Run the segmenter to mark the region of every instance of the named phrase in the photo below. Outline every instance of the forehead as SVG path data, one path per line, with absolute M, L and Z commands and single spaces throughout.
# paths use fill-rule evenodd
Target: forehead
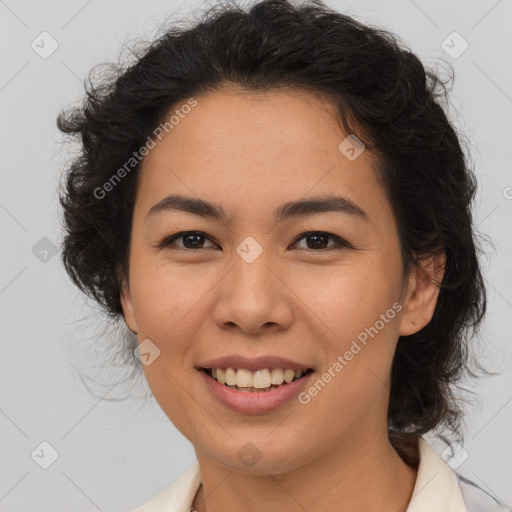
M 175 144 L 186 139 L 189 144 L 188 149 L 193 150 L 195 144 L 200 145 L 202 150 L 221 150 L 224 155 L 231 148 L 235 151 L 244 150 L 249 157 L 259 154 L 257 144 L 264 144 L 265 149 L 270 151 L 274 148 L 277 153 L 284 151 L 320 149 L 325 150 L 330 141 L 339 139 L 343 134 L 336 121 L 336 111 L 332 102 L 322 96 L 299 90 L 282 90 L 263 92 L 254 92 L 231 87 L 215 92 L 206 93 L 195 98 L 197 104 L 185 115 L 181 116 L 177 125 L 172 128 L 172 137 Z M 180 110 L 181 103 L 174 106 L 170 112 Z M 331 134 L 328 141 L 322 140 L 327 133 Z M 266 153 L 267 158 L 275 153 Z
M 180 111 L 180 105 L 186 104 L 186 100 L 173 106 L 167 117 L 175 114 L 173 127 L 156 144 L 143 160 L 139 188 L 146 210 L 170 193 L 192 195 L 226 205 L 227 212 L 237 214 L 252 208 L 263 211 L 266 205 L 276 207 L 285 202 L 303 197 L 339 193 L 349 198 L 355 203 L 368 205 L 367 211 L 386 209 L 386 199 L 377 179 L 376 158 L 367 151 L 363 151 L 354 159 L 349 159 L 340 148 L 346 148 L 347 135 L 340 127 L 334 105 L 327 98 L 302 91 L 279 91 L 252 93 L 235 89 L 229 89 L 195 96 L 196 106 Z

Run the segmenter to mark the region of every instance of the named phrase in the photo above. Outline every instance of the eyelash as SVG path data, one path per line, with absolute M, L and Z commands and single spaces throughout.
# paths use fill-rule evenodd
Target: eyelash
M 323 231 L 310 231 L 301 234 L 293 243 L 293 245 L 297 244 L 299 241 L 312 235 L 325 235 L 337 242 L 338 246 L 319 249 L 298 249 L 301 250 L 311 252 L 322 252 L 346 248 L 353 248 L 353 246 L 339 236 Z M 203 236 L 213 242 L 206 234 L 199 231 L 183 231 L 165 238 L 158 246 L 162 248 L 167 248 L 171 245 L 173 245 L 173 241 L 191 235 L 196 235 Z M 193 252 L 204 248 L 194 249 L 178 247 L 176 250 L 188 251 Z

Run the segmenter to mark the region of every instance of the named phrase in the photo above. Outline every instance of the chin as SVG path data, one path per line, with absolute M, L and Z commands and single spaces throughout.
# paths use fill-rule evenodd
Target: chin
M 300 450 L 304 448 L 303 443 L 297 443 L 294 447 L 289 443 L 284 443 L 280 438 L 270 439 L 272 435 L 271 433 L 268 438 L 260 441 L 251 436 L 247 436 L 247 440 L 242 440 L 232 441 L 223 453 L 212 453 L 212 458 L 223 465 L 231 471 L 242 474 L 258 475 L 279 474 L 288 472 L 307 464 L 307 455 L 303 453 L 299 454 Z M 289 455 L 293 452 L 301 456 L 293 458 Z

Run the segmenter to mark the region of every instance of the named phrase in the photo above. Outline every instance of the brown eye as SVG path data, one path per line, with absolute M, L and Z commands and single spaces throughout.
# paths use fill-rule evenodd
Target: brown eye
M 340 248 L 352 248 L 350 244 L 341 238 L 330 233 L 318 231 L 319 232 L 310 232 L 304 233 L 294 242 L 293 246 L 295 246 L 302 240 L 306 240 L 306 246 L 298 249 L 305 250 L 316 252 L 323 251 L 328 251 Z M 187 232 L 180 232 L 164 239 L 159 245 L 163 248 L 191 250 L 205 249 L 205 241 L 211 241 L 212 239 L 202 232 L 192 231 Z M 334 244 L 329 245 L 330 240 L 334 241 Z M 212 242 L 214 248 L 219 246 Z M 181 243 L 176 243 L 176 241 L 181 241 Z
M 175 246 L 182 249 L 192 250 L 204 248 L 204 240 L 211 240 L 204 233 L 198 232 L 181 232 L 166 238 L 160 245 L 160 247 L 164 247 Z M 178 240 L 182 240 L 182 245 L 176 244 L 175 241 Z
M 294 244 L 295 245 L 301 240 L 305 239 L 307 247 L 304 249 L 313 251 L 322 250 L 330 250 L 342 247 L 350 247 L 350 245 L 344 240 L 337 236 L 330 233 L 322 232 L 310 232 L 302 234 L 296 241 Z M 328 246 L 329 240 L 330 238 L 336 242 L 333 246 Z

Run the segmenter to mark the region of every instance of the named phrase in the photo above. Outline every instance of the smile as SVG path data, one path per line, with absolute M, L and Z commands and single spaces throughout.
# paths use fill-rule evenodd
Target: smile
M 266 368 L 252 372 L 248 369 L 227 367 L 229 368 L 204 368 L 203 370 L 213 379 L 229 388 L 247 392 L 267 392 L 295 381 L 299 379 L 304 375 L 313 371 L 312 369 L 302 370 L 275 368 L 270 369 Z
M 202 377 L 208 391 L 219 402 L 234 411 L 246 414 L 259 414 L 272 411 L 289 402 L 302 391 L 310 377 L 314 373 L 313 369 L 298 370 L 275 368 L 265 368 L 254 372 L 241 368 L 218 368 L 200 368 L 199 373 Z

